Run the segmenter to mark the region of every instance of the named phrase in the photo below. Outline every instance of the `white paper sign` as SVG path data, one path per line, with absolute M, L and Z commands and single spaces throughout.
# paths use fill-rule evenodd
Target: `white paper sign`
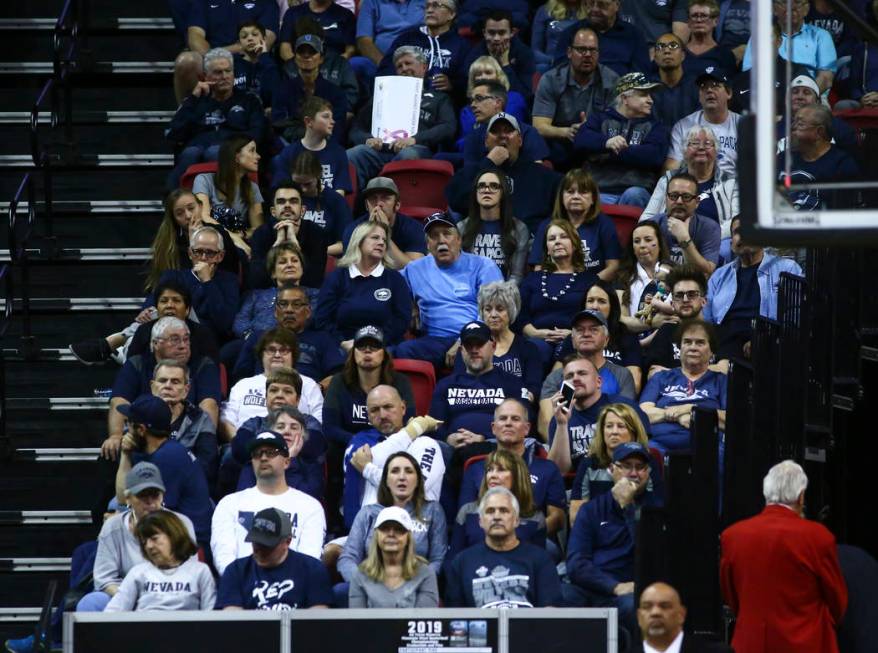
M 401 76 L 384 76 L 375 78 L 372 117 L 372 136 L 386 143 L 413 136 L 418 130 L 419 117 L 423 80 L 415 77 Z

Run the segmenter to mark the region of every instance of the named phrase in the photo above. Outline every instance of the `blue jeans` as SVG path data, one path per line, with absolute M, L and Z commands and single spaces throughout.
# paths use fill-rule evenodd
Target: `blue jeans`
M 651 193 L 644 188 L 635 186 L 627 188 L 622 194 L 600 193 L 601 202 L 607 204 L 617 204 L 633 206 L 644 208 L 647 206 L 651 197 Z
M 220 144 L 213 145 L 190 145 L 184 148 L 178 157 L 177 163 L 169 174 L 167 182 L 169 192 L 178 188 L 182 177 L 189 166 L 199 163 L 209 161 L 217 161 Z
M 424 336 L 410 340 L 406 340 L 390 349 L 392 354 L 395 358 L 403 358 L 427 361 L 440 368 L 444 365 L 445 353 L 457 339 L 453 337 Z
M 102 591 L 95 591 L 87 594 L 80 599 L 76 607 L 76 612 L 103 612 L 111 599 L 110 595 Z
M 397 160 L 409 160 L 431 158 L 431 151 L 427 146 L 415 145 L 403 148 L 397 153 L 376 150 L 365 145 L 357 145 L 347 150 L 347 156 L 349 161 L 356 169 L 359 192 L 365 187 L 369 180 L 378 175 L 385 164 Z

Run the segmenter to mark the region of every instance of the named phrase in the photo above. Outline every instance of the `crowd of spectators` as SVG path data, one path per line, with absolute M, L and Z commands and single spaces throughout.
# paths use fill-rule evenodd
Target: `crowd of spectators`
M 144 310 L 120 332 L 71 346 L 76 357 L 91 365 L 115 357 L 124 363 L 114 384 L 102 456 L 119 462 L 116 499 L 138 515 L 147 494 L 163 491 L 166 510 L 182 515 L 148 528 L 121 520 L 100 541 L 94 590 L 113 597 L 107 609 L 222 607 L 276 609 L 343 606 L 437 606 L 473 606 L 615 605 L 622 625 L 635 631 L 633 527 L 641 506 L 663 504 L 662 455 L 693 447 L 690 425 L 695 408 L 714 410 L 725 427 L 728 360 L 749 355 L 754 318 L 776 316 L 779 273 L 802 274 L 794 260 L 746 243 L 740 233 L 738 173 L 738 112 L 732 110 L 736 77 L 752 65 L 748 0 L 676 0 L 664 3 L 617 0 L 549 0 L 545 5 L 485 0 L 363 0 L 354 11 L 330 0 L 310 0 L 279 13 L 275 0 L 192 0 L 188 15 L 174 14 L 188 42 L 176 62 L 175 89 L 180 105 L 165 135 L 178 149 L 163 221 L 155 239 Z M 786 2 L 775 1 L 779 57 L 786 57 L 789 38 L 798 75 L 789 85 L 793 113 L 778 116 L 779 163 L 791 148 L 793 182 L 857 177 L 856 141 L 831 111 L 831 101 L 872 107 L 878 94 L 869 51 L 826 3 L 792 0 L 792 35 L 787 34 Z M 137 597 L 132 588 L 164 564 L 180 564 L 191 552 L 182 546 L 138 564 L 135 538 L 148 543 L 158 530 L 184 540 L 187 528 L 218 577 L 218 590 L 194 566 L 198 597 Z M 445 191 L 449 203 L 426 217 L 409 215 L 396 181 L 381 173 L 386 163 L 432 158 L 447 160 L 456 170 Z M 373 131 L 372 89 L 376 75 L 400 75 L 423 80 L 417 132 L 388 140 Z M 430 397 L 396 364 L 401 358 L 431 364 L 439 377 Z M 798 191 L 789 201 L 803 210 L 827 205 L 818 191 Z M 610 215 L 621 204 L 641 216 L 629 234 Z M 189 166 L 214 159 L 217 167 L 179 188 Z M 107 545 L 128 551 L 108 569 Z M 292 576 L 296 592 L 278 589 Z M 138 469 L 154 481 L 136 484 Z M 104 607 L 92 598 L 83 610 Z

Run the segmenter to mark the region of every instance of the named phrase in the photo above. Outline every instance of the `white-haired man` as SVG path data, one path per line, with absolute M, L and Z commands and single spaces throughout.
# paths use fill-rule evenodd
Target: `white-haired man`
M 808 480 L 803 468 L 792 460 L 785 460 L 770 469 L 762 484 L 766 507 L 759 515 L 732 525 L 722 533 L 720 577 L 724 599 L 738 617 L 732 643 L 734 650 L 752 653 L 798 652 L 833 653 L 838 651 L 835 630 L 847 606 L 847 588 L 840 569 L 834 536 L 823 526 L 804 518 L 805 496 Z

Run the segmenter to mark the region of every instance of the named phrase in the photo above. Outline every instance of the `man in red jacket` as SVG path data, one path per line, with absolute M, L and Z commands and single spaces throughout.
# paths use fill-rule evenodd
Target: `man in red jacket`
M 804 519 L 804 495 L 808 480 L 802 468 L 790 459 L 773 466 L 763 481 L 763 491 L 767 505 L 761 514 L 733 525 L 724 531 L 721 538 L 722 554 L 720 570 L 722 590 L 727 603 L 738 616 L 732 644 L 737 653 L 838 653 L 835 629 L 847 607 L 847 590 L 839 565 L 834 537 L 824 526 Z

